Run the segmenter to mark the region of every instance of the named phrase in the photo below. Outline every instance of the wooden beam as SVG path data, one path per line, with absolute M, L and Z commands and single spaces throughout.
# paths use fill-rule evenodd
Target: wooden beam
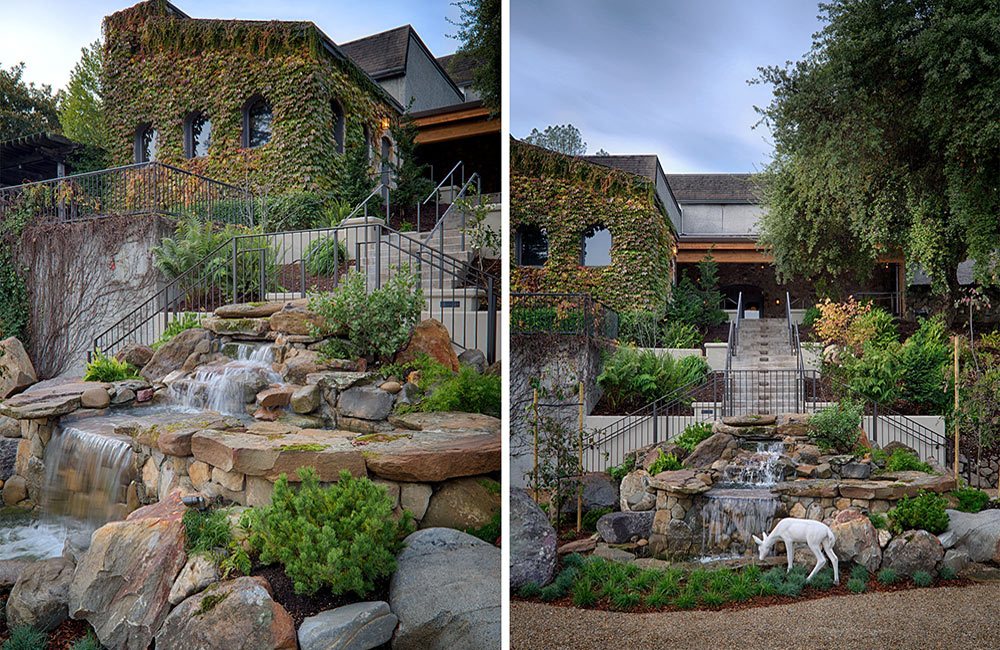
M 416 144 L 428 144 L 466 138 L 480 135 L 500 133 L 500 121 L 483 121 L 447 126 L 443 126 L 421 130 L 414 139 Z
M 422 117 L 414 118 L 412 123 L 419 128 L 441 124 L 445 124 L 458 121 L 488 119 L 490 114 L 488 109 L 481 107 L 476 107 L 450 112 L 445 112 L 438 114 Z

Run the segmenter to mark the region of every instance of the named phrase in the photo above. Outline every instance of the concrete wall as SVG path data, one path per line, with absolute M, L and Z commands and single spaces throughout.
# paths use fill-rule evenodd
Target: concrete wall
M 751 204 L 687 203 L 682 206 L 682 221 L 681 234 L 756 235 L 759 231 L 758 222 L 764 211 L 759 205 Z

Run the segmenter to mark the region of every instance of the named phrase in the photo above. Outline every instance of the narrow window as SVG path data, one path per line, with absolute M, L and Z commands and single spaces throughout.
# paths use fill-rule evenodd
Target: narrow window
M 212 122 L 203 112 L 192 112 L 185 121 L 185 154 L 187 158 L 196 158 L 208 155 L 211 137 Z
M 369 125 L 365 124 L 363 127 L 363 131 L 364 145 L 366 153 L 366 159 L 370 164 L 372 157 L 372 131 Z
M 521 266 L 544 266 L 549 256 L 549 246 L 547 234 L 545 230 L 535 225 L 521 225 L 516 230 L 515 248 L 516 258 L 516 263 Z
M 243 147 L 250 148 L 263 146 L 271 140 L 273 117 L 271 107 L 263 97 L 256 97 L 249 100 L 244 110 Z
M 612 236 L 604 225 L 594 225 L 584 231 L 582 243 L 582 256 L 581 261 L 582 265 L 590 267 L 601 267 L 611 265 Z
M 156 161 L 158 146 L 158 131 L 149 124 L 143 124 L 138 127 L 135 134 L 134 143 L 134 158 L 137 163 Z
M 342 106 L 335 100 L 331 101 L 333 134 L 336 153 L 342 154 L 345 150 L 345 115 Z
M 387 186 L 390 184 L 391 176 L 391 164 L 390 160 L 392 152 L 392 143 L 388 136 L 383 136 L 381 139 L 381 172 L 383 185 Z

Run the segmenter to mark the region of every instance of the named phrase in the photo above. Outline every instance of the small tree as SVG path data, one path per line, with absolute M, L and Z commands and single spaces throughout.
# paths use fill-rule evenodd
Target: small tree
M 101 82 L 103 66 L 102 46 L 99 40 L 86 47 L 82 48 L 81 57 L 72 72 L 66 89 L 58 94 L 58 115 L 65 136 L 85 146 L 74 155 L 74 166 L 77 172 L 106 168 L 108 157 L 105 147 L 108 137 L 104 118 Z
M 536 129 L 532 129 L 531 133 L 524 138 L 525 142 L 556 152 L 568 155 L 578 156 L 585 155 L 587 151 L 587 143 L 582 140 L 582 136 L 579 130 L 571 124 L 564 125 L 552 125 L 547 127 L 541 132 Z
M 478 92 L 485 106 L 490 109 L 493 115 L 499 114 L 502 102 L 501 75 L 501 39 L 502 21 L 500 0 L 462 0 L 452 3 L 462 11 L 458 22 L 453 22 L 460 30 L 452 37 L 461 40 L 462 44 L 456 54 L 456 60 L 468 59 L 476 63 L 471 87 Z
M 390 164 L 395 182 L 390 199 L 391 203 L 402 208 L 412 207 L 424 199 L 435 186 L 429 178 L 429 165 L 419 162 L 415 154 L 417 129 L 408 115 L 404 115 L 391 129 L 396 151 L 396 161 Z

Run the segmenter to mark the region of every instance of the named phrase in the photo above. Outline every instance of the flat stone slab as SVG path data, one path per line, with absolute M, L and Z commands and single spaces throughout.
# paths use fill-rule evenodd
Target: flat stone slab
M 487 415 L 459 412 L 438 412 L 424 413 L 420 412 L 389 416 L 389 422 L 399 428 L 420 431 L 464 431 L 473 430 L 499 434 L 501 426 L 501 420 Z
M 250 303 L 230 304 L 219 307 L 214 311 L 216 317 L 229 319 L 238 318 L 266 318 L 279 311 L 285 306 L 285 301 L 271 301 L 260 303 Z
M 296 470 L 301 467 L 314 467 L 321 482 L 337 481 L 342 470 L 346 470 L 355 476 L 366 476 L 365 459 L 360 449 L 352 445 L 350 438 L 323 430 L 303 430 L 285 435 L 270 436 L 248 433 L 207 430 L 196 433 L 191 440 L 192 455 L 195 459 L 227 471 L 262 477 L 274 482 L 283 472 L 292 481 L 299 481 Z
M 725 419 L 721 422 L 715 422 L 713 426 L 713 433 L 724 433 L 737 438 L 755 440 L 769 440 L 779 438 L 776 426 L 770 425 L 758 424 L 748 425 L 732 425 L 725 423 Z
M 328 371 L 310 373 L 306 375 L 306 384 L 316 384 L 323 388 L 333 388 L 337 390 L 345 390 L 371 377 L 374 373 L 351 371 L 332 370 Z
M 411 482 L 438 482 L 457 477 L 487 474 L 499 471 L 501 466 L 501 438 L 499 432 L 467 431 L 405 431 L 360 436 L 354 440 L 364 455 L 368 470 L 372 474 L 384 479 Z
M 773 425 L 776 423 L 777 415 L 744 415 L 742 416 L 730 416 L 722 418 L 723 424 L 735 427 L 743 427 L 756 426 Z
M 81 407 L 81 397 L 88 389 L 99 388 L 107 390 L 112 388 L 111 384 L 96 382 L 72 382 L 54 385 L 20 394 L 8 399 L 0 405 L 0 414 L 19 420 L 57 417 L 75 411 Z
M 662 472 L 649 479 L 649 488 L 655 490 L 661 490 L 669 493 L 689 495 L 699 494 L 707 491 L 712 487 L 697 477 L 699 471 L 683 469 L 679 470 Z
M 796 497 L 829 498 L 835 498 L 839 495 L 838 481 L 834 479 L 804 479 L 802 480 L 787 481 L 776 484 L 772 489 L 775 493 Z

